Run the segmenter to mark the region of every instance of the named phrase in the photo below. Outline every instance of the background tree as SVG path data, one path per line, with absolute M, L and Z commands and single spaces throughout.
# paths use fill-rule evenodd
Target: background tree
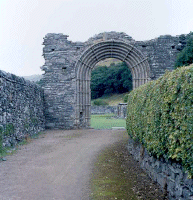
M 91 98 L 94 99 L 98 98 L 104 95 L 105 94 L 120 93 L 124 93 L 129 91 L 132 90 L 132 76 L 130 71 L 126 63 L 122 62 L 117 64 L 112 63 L 109 67 L 105 66 L 101 66 L 96 68 L 92 71 L 91 78 Z
M 193 63 L 193 32 L 190 32 L 187 36 L 183 35 L 182 34 L 179 38 L 183 41 L 182 46 L 184 45 L 184 47 L 178 55 L 177 58 L 175 65 L 175 68 L 183 66 L 187 66 Z

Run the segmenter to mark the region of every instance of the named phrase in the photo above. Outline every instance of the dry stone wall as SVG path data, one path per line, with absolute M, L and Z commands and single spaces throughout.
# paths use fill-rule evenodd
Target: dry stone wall
M 117 106 L 110 106 L 106 105 L 108 106 L 91 106 L 91 114 L 100 114 L 98 115 L 103 114 L 113 114 L 117 115 Z
M 45 94 L 45 106 L 46 128 L 50 128 L 61 129 L 59 128 L 68 129 L 77 128 L 78 120 L 76 112 L 78 105 L 76 103 L 77 95 L 76 91 L 81 91 L 77 88 L 82 86 L 77 84 L 78 80 L 76 80 L 76 64 L 85 50 L 98 42 L 111 40 L 120 41 L 131 44 L 138 49 L 148 58 L 148 62 L 150 66 L 150 79 L 153 80 L 158 78 L 164 74 L 166 70 L 170 71 L 174 69 L 174 65 L 180 44 L 179 36 L 174 37 L 169 35 L 159 37 L 149 41 L 136 41 L 130 36 L 124 33 L 109 32 L 107 33 L 101 33 L 89 39 L 85 42 L 75 42 L 69 41 L 67 35 L 50 33 L 45 36 L 43 44 L 44 46 L 43 51 L 43 55 L 45 59 L 45 63 L 41 68 L 45 72 L 41 81 Z M 88 87 L 88 92 L 90 92 Z
M 163 191 L 168 198 L 170 200 L 193 200 L 193 179 L 188 179 L 188 175 L 180 164 L 168 161 L 168 160 L 161 159 L 159 160 L 154 157 L 148 153 L 148 151 L 139 143 L 131 139 L 129 139 L 128 146 L 128 150 L 132 155 L 140 164 L 141 168 L 145 170 L 152 179 L 160 185 Z
M 91 106 L 91 114 L 95 115 L 95 114 L 99 115 L 103 114 L 101 115 L 108 114 L 113 114 L 118 118 L 126 118 L 127 110 L 127 103 L 121 103 L 116 106 L 108 106 L 110 105 L 102 106 Z
M 0 121 L 1 137 L 3 140 L 3 146 L 14 146 L 18 142 L 22 140 L 25 136 L 36 134 L 41 131 L 45 128 L 44 106 L 43 99 L 43 89 L 42 89 L 34 83 L 25 80 L 24 78 L 18 77 L 12 74 L 6 73 L 0 70 Z

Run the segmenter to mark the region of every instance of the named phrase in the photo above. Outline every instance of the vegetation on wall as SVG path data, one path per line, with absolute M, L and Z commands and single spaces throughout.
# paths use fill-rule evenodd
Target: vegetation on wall
M 10 123 L 6 125 L 4 132 L 3 132 L 5 136 L 10 136 L 14 134 L 14 125 L 11 123 Z
M 4 150 L 3 143 L 3 138 L 4 136 L 9 137 L 14 134 L 14 129 L 15 131 L 14 126 L 12 123 L 8 123 L 10 124 L 6 124 L 6 125 L 3 129 L 3 126 L 0 126 L 0 158 Z
M 104 94 L 119 93 L 124 93 L 129 91 L 132 90 L 132 78 L 131 73 L 127 65 L 123 62 L 124 63 L 118 63 L 116 64 L 112 63 L 109 67 L 105 66 L 100 66 L 96 68 L 92 71 L 91 78 L 91 99 L 95 99 L 104 95 Z
M 179 37 L 181 46 L 181 49 L 178 49 L 181 50 L 182 48 L 182 51 L 178 54 L 177 59 L 175 64 L 175 68 L 183 66 L 187 66 L 193 63 L 193 32 L 190 32 L 187 36 L 183 35 L 182 35 Z
M 181 67 L 170 73 L 168 72 L 162 77 L 155 81 L 152 81 L 132 91 L 128 96 L 128 104 L 127 129 L 128 133 L 133 139 L 141 142 L 147 149 L 150 153 L 159 158 L 163 157 L 166 159 L 171 159 L 181 163 L 183 167 L 187 170 L 190 176 L 193 176 L 193 104 L 193 65 L 186 67 Z

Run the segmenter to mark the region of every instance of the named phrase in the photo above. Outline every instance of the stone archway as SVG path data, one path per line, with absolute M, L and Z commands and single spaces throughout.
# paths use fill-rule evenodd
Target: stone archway
M 75 123 L 77 127 L 89 127 L 90 120 L 91 96 L 90 86 L 91 72 L 95 65 L 102 60 L 109 58 L 115 58 L 127 63 L 127 64 L 131 71 L 133 79 L 133 89 L 134 89 L 146 83 L 150 80 L 150 67 L 148 62 L 148 58 L 145 57 L 137 48 L 130 44 L 120 41 L 112 40 L 107 41 L 103 41 L 93 45 L 84 51 L 78 60 L 75 67 L 76 71 L 76 101 L 75 99 L 76 118 Z

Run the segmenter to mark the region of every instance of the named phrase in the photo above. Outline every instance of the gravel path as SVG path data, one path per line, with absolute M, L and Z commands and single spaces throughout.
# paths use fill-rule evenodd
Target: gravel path
M 98 152 L 105 147 L 121 139 L 120 130 L 98 130 L 91 129 L 87 130 L 53 131 L 46 131 L 46 134 L 41 135 L 39 139 L 35 140 L 28 144 L 20 147 L 17 153 L 12 156 L 8 156 L 6 162 L 0 162 L 0 200 L 49 200 L 54 199 L 77 200 L 81 199 L 85 200 L 89 199 L 90 190 L 89 189 L 89 182 L 91 171 L 92 162 L 96 157 Z
M 98 156 L 106 147 L 111 150 L 115 143 L 120 143 L 128 137 L 124 131 L 118 130 L 100 130 L 89 129 L 85 130 L 73 130 L 65 131 L 61 130 L 55 131 L 47 131 L 37 139 L 33 139 L 29 144 L 20 146 L 18 151 L 13 156 L 7 156 L 7 161 L 0 161 L 0 200 L 88 200 L 91 193 L 89 181 L 90 182 L 92 175 L 94 164 L 98 158 Z M 128 153 L 123 149 L 117 150 L 123 152 L 127 159 L 123 159 L 123 165 L 127 165 L 125 169 L 131 170 L 128 173 L 128 177 L 132 175 L 131 180 L 139 183 L 136 184 L 137 194 L 141 190 L 140 195 L 145 197 L 139 199 L 151 199 L 151 196 L 146 195 L 146 191 L 150 191 L 150 193 L 157 191 L 156 187 L 152 186 L 150 178 L 144 179 L 144 174 L 141 178 L 137 176 L 144 172 L 136 168 L 137 164 L 131 157 L 127 157 Z M 156 194 L 160 197 L 160 192 Z M 144 185 L 147 185 L 149 189 Z

